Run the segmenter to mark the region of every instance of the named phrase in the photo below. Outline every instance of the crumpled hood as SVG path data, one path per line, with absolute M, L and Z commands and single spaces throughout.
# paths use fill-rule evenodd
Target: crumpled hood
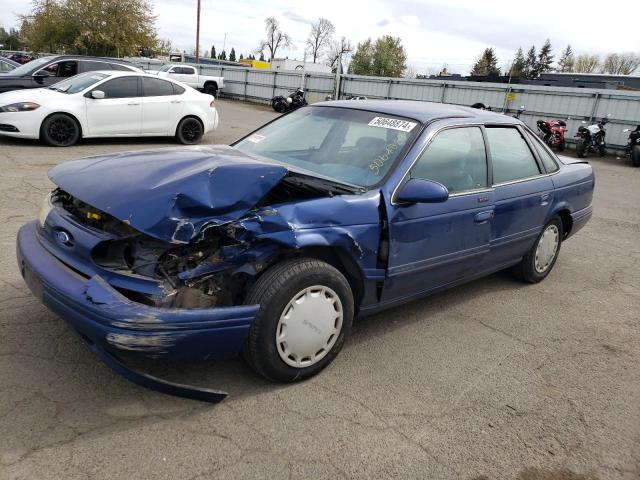
M 155 238 L 174 243 L 187 243 L 196 238 L 205 226 L 220 225 L 237 220 L 258 203 L 288 172 L 287 168 L 259 161 L 231 147 L 225 146 L 211 146 L 130 152 L 88 158 L 64 163 L 50 170 L 49 177 L 56 185 L 80 200 L 129 224 L 136 229 Z

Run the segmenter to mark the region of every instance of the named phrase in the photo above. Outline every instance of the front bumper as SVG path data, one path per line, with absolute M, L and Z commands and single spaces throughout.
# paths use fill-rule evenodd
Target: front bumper
M 0 129 L 0 135 L 8 136 L 18 138 L 35 139 L 39 139 L 39 132 L 42 121 L 41 112 L 37 112 L 44 107 L 40 107 L 40 109 L 30 112 L 6 112 L 0 113 L 0 124 L 10 127 L 18 131 L 14 131 L 4 128 Z
M 32 292 L 50 309 L 69 323 L 96 353 L 104 352 L 115 357 L 138 357 L 189 360 L 222 359 L 237 356 L 242 348 L 252 321 L 260 306 L 256 305 L 205 309 L 167 309 L 155 308 L 131 301 L 112 287 L 98 275 L 88 278 L 81 275 L 60 261 L 40 244 L 35 220 L 23 226 L 17 235 L 17 262 L 23 277 Z

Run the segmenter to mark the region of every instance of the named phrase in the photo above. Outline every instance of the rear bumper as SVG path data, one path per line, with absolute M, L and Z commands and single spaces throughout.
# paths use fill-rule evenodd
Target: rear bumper
M 35 222 L 30 222 L 20 229 L 17 240 L 17 261 L 23 277 L 33 293 L 50 309 L 69 323 L 86 342 L 119 357 L 139 357 L 190 360 L 219 359 L 228 358 L 238 355 L 244 344 L 248 330 L 258 309 L 258 305 L 205 309 L 164 309 L 151 307 L 131 301 L 112 287 L 98 275 L 88 279 L 75 272 L 48 252 L 40 243 Z
M 574 234 L 584 227 L 588 221 L 591 217 L 593 212 L 593 207 L 591 205 L 583 209 L 576 211 L 571 214 L 572 220 L 572 226 L 571 230 L 570 235 Z

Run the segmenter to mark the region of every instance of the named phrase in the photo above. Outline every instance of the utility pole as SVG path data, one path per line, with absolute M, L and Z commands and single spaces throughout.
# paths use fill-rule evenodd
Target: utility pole
M 196 59 L 196 63 L 199 63 L 199 57 L 200 51 L 199 53 L 200 31 L 200 22 L 201 4 L 201 0 L 197 0 L 197 17 L 196 38 L 195 55 Z

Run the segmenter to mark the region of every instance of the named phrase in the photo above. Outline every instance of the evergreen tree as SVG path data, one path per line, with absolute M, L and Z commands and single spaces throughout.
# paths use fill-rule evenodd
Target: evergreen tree
M 239 59 L 240 61 L 244 59 L 243 56 L 243 54 L 240 54 Z
M 497 65 L 498 61 L 493 48 L 486 48 L 485 50 L 478 59 L 475 64 L 471 71 L 471 75 L 487 76 L 491 76 L 500 75 L 500 70 Z
M 534 74 L 537 62 L 536 49 L 534 45 L 532 45 L 528 52 L 525 60 L 524 75 L 525 78 L 533 78 L 532 74 Z
M 225 50 L 224 50 L 219 54 L 218 59 L 223 60 L 227 60 L 227 58 Z
M 524 56 L 523 51 L 521 47 L 519 47 L 513 62 L 510 73 L 511 77 L 520 77 L 524 75 L 526 66 L 526 60 Z
M 567 45 L 566 49 L 563 52 L 561 57 L 559 61 L 557 70 L 560 72 L 572 72 L 574 66 L 575 60 L 573 52 L 571 46 Z
M 211 50 L 211 58 L 213 59 L 217 58 L 216 54 L 216 50 L 214 45 L 212 45 Z
M 229 61 L 231 61 L 235 62 L 236 60 L 236 53 L 234 48 L 232 46 L 232 48 L 229 55 Z
M 547 39 L 538 54 L 533 76 L 531 78 L 537 78 L 540 74 L 548 72 L 552 70 L 552 65 L 554 57 L 552 53 L 552 47 L 549 39 Z

